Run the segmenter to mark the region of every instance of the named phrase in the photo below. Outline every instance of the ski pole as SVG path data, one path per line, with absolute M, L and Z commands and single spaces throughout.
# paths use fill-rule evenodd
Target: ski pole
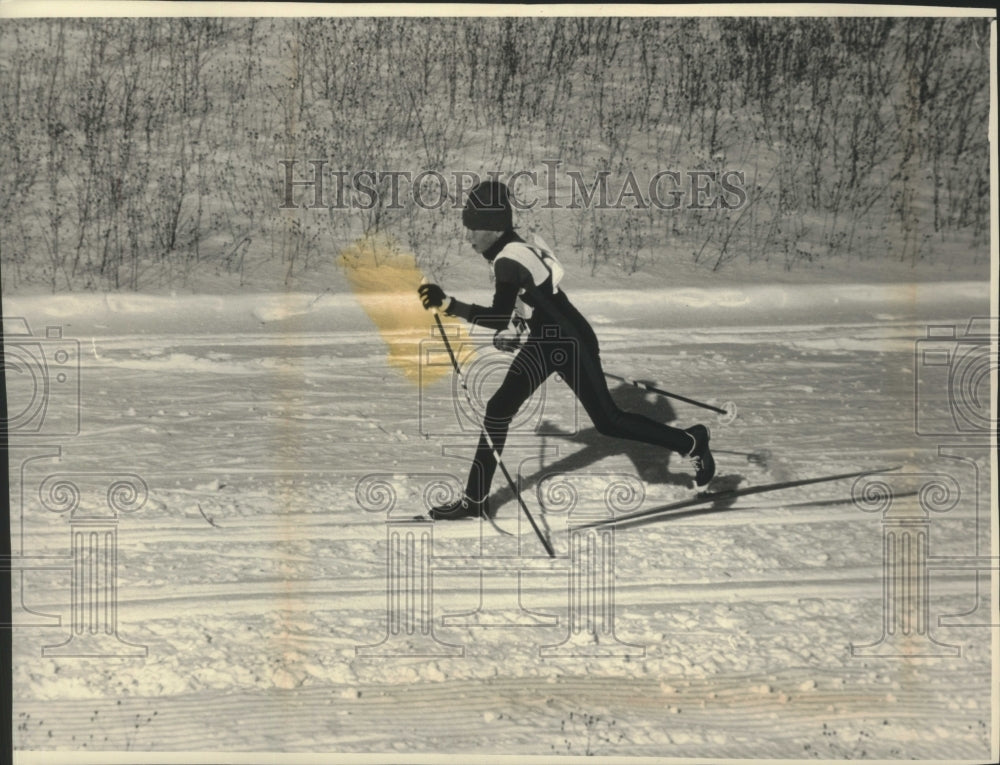
M 678 400 L 715 412 L 726 417 L 726 421 L 730 422 L 735 419 L 737 413 L 735 403 L 727 402 L 724 409 L 719 407 L 692 399 L 684 396 L 666 391 L 649 383 L 624 377 L 604 371 L 605 376 L 647 391 Z
M 503 462 L 484 425 L 483 434 L 496 462 L 509 484 L 521 508 L 550 558 L 556 558 L 554 549 L 550 541 L 542 532 L 525 503 L 512 477 Z M 438 327 L 452 363 L 454 370 L 465 393 L 471 404 L 471 398 L 459 364 L 448 339 L 446 331 L 440 317 L 438 310 L 434 307 L 433 312 Z

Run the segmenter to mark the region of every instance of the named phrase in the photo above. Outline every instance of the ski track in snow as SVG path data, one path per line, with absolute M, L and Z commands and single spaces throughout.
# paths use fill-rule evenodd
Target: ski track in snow
M 41 647 L 65 640 L 71 615 L 69 568 L 24 573 L 24 603 L 36 613 L 59 616 L 62 626 L 25 626 L 14 629 L 15 742 L 20 750 L 447 752 L 789 758 L 984 758 L 990 753 L 990 630 L 940 625 L 938 618 L 976 607 L 976 572 L 960 568 L 932 572 L 929 604 L 935 639 L 962 650 L 948 658 L 853 657 L 849 647 L 878 641 L 883 626 L 882 519 L 853 505 L 849 480 L 748 497 L 722 512 L 692 514 L 614 533 L 614 634 L 635 655 L 605 658 L 540 654 L 541 647 L 562 645 L 568 633 L 567 513 L 556 508 L 545 514 L 559 558 L 549 562 L 498 474 L 499 524 L 519 534 L 510 539 L 472 521 L 434 527 L 433 636 L 464 651 L 460 656 L 372 658 L 357 653 L 387 636 L 387 514 L 362 510 L 357 492 L 365 477 L 379 473 L 397 490 L 392 519 L 422 513 L 428 474 L 463 482 L 475 425 L 458 428 L 450 378 L 420 390 L 385 362 L 384 341 L 355 320 L 323 328 L 309 311 L 351 311 L 335 296 L 323 301 L 208 303 L 202 310 L 238 332 L 185 327 L 157 332 L 152 318 L 171 304 L 165 299 L 141 310 L 124 299 L 80 345 L 82 432 L 66 441 L 60 457 L 25 464 L 23 512 L 13 518 L 13 545 L 33 556 L 69 560 L 68 521 L 42 509 L 34 486 L 50 472 L 139 474 L 149 486 L 149 502 L 118 522 L 118 629 L 122 639 L 149 647 L 145 659 L 43 657 Z M 678 330 L 669 306 L 712 302 L 700 291 L 678 296 L 658 317 L 605 296 L 588 297 L 608 319 L 596 322 L 606 369 L 716 403 L 736 401 L 741 417 L 727 426 L 680 402 L 670 405 L 680 427 L 703 421 L 712 426 L 719 481 L 741 486 L 893 465 L 921 473 L 955 472 L 934 441 L 914 434 L 915 348 L 930 323 L 966 323 L 976 309 L 963 286 L 920 304 L 883 304 L 868 294 L 864 316 L 833 301 L 810 310 L 800 303 L 772 306 L 773 292 L 734 294 L 711 309 L 730 321 Z M 581 510 L 601 514 L 608 475 L 642 478 L 646 508 L 686 495 L 687 464 L 597 437 L 565 386 L 550 380 L 536 415 L 543 434 L 513 432 L 505 458 L 523 473 L 525 501 L 539 515 L 545 472 L 567 470 Z M 930 544 L 935 555 L 973 555 L 990 532 L 967 502 L 933 519 Z M 613 391 L 624 405 L 662 419 L 672 414 L 665 404 L 625 388 Z M 21 307 L 33 326 L 54 321 L 29 299 Z M 454 617 L 492 606 L 500 611 L 489 624 Z M 740 323 L 740 309 L 756 310 L 754 321 Z M 763 466 L 744 457 L 767 451 Z M 135 333 L 130 317 L 151 323 Z

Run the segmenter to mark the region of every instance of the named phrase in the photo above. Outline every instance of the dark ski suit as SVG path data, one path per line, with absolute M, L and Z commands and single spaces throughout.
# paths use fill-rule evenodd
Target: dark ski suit
M 561 269 L 541 247 L 528 244 L 512 230 L 507 230 L 483 255 L 493 266 L 496 285 L 492 305 L 488 307 L 452 300 L 446 313 L 500 332 L 507 328 L 514 314 L 518 298 L 531 309 L 526 342 L 518 349 L 502 382 L 487 404 L 483 427 L 498 452 L 502 452 L 511 422 L 520 408 L 551 374 L 558 373 L 574 392 L 598 431 L 604 435 L 643 442 L 688 455 L 694 445 L 694 438 L 685 431 L 659 423 L 644 416 L 620 410 L 610 394 L 602 369 L 597 338 L 591 326 L 558 285 Z M 482 500 L 488 495 L 497 464 L 485 434 L 480 439 L 466 487 L 466 496 L 473 500 Z

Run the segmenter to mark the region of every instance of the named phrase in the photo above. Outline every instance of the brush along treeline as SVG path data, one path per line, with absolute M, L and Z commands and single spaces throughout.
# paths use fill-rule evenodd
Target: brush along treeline
M 988 198 L 989 20 L 982 18 L 641 18 L 269 18 L 17 19 L 0 25 L 0 246 L 4 290 L 139 290 L 197 286 L 208 273 L 238 285 L 294 285 L 359 237 L 384 233 L 419 253 L 428 272 L 446 272 L 462 244 L 456 214 L 462 187 L 440 182 L 457 174 L 516 176 L 515 193 L 552 202 L 520 211 L 522 227 L 543 226 L 565 258 L 576 257 L 594 273 L 604 267 L 639 272 L 665 257 L 684 257 L 718 270 L 736 258 L 793 265 L 840 255 L 911 262 L 938 257 L 936 243 L 957 244 L 988 262 Z M 294 162 L 300 181 L 316 159 L 352 183 L 360 171 L 370 205 L 285 206 L 287 162 Z M 733 204 L 650 205 L 649 195 L 618 192 L 692 174 L 740 180 Z M 401 172 L 420 179 L 418 194 L 392 194 Z M 554 199 L 537 179 L 554 168 L 561 174 Z M 595 202 L 602 177 L 618 204 Z M 575 183 L 586 205 L 567 198 Z

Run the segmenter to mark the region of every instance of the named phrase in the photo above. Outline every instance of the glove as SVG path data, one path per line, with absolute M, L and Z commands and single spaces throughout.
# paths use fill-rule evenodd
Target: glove
M 495 333 L 493 340 L 493 345 L 498 350 L 509 353 L 514 353 L 520 348 L 520 335 L 514 332 L 507 330 L 502 330 Z
M 442 288 L 436 284 L 428 283 L 419 286 L 418 291 L 422 304 L 425 309 L 447 307 L 446 302 L 450 305 L 451 299 L 447 297 Z

